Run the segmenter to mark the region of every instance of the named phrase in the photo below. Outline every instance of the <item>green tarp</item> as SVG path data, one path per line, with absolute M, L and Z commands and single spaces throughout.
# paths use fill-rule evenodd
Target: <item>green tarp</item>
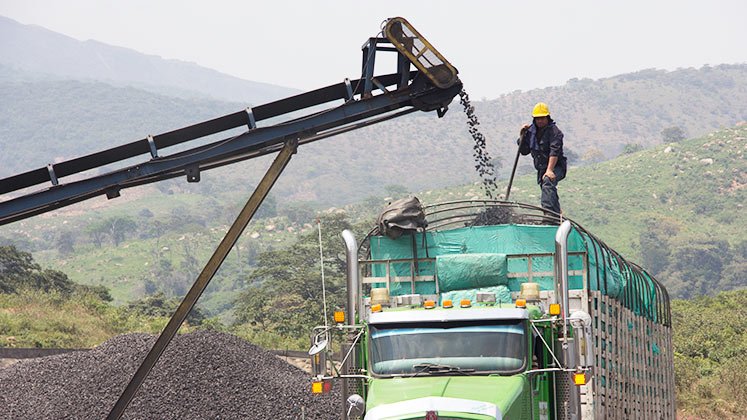
M 442 293 L 456 290 L 473 289 L 501 285 L 507 286 L 507 280 L 506 271 L 507 267 L 505 254 L 485 253 L 477 253 L 473 254 L 453 254 L 436 256 L 436 270 L 438 274 L 439 289 Z
M 411 263 L 391 263 L 389 276 L 431 276 L 438 273 L 440 291 L 474 290 L 483 287 L 505 286 L 510 292 L 519 291 L 520 284 L 527 281 L 526 277 L 515 274 L 528 272 L 528 259 L 520 254 L 549 254 L 545 256 L 532 258 L 533 281 L 539 284 L 541 290 L 554 290 L 553 262 L 554 242 L 557 226 L 515 225 L 495 225 L 470 227 L 405 235 L 395 240 L 382 236 L 370 237 L 371 259 L 377 260 L 412 259 L 414 254 L 420 259 L 432 259 L 436 261 L 418 261 L 416 270 Z M 598 242 L 574 229 L 568 239 L 568 252 L 584 252 L 588 259 L 588 287 L 622 301 L 626 281 L 632 281 L 637 297 L 627 304 L 634 312 L 656 320 L 654 305 L 656 298 L 653 280 L 645 272 L 635 277 L 628 267 L 620 267 L 617 261 Z M 582 270 L 584 263 L 582 255 L 569 255 L 569 271 Z M 412 293 L 411 283 L 392 284 L 391 295 Z M 435 294 L 435 284 L 431 282 L 417 282 L 416 293 Z M 583 275 L 571 274 L 569 278 L 569 288 L 580 290 L 583 286 Z M 386 263 L 372 265 L 372 276 L 384 278 L 386 274 Z M 475 269 L 468 268 L 471 263 Z

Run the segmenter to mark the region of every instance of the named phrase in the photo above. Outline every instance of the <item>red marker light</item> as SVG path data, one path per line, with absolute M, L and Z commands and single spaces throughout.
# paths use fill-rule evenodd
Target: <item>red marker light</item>
M 438 420 L 438 415 L 436 411 L 429 411 L 426 413 L 425 420 Z

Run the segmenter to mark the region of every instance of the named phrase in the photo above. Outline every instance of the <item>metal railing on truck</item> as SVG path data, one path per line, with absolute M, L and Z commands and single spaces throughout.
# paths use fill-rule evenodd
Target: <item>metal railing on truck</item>
M 411 293 L 416 294 L 416 282 L 434 282 L 435 294 L 440 294 L 438 276 L 435 266 L 436 258 L 422 258 L 411 258 L 376 260 L 371 259 L 359 260 L 359 277 L 362 285 L 383 284 L 388 291 L 392 283 L 410 283 Z M 535 258 L 545 258 L 552 259 L 554 254 L 550 253 L 526 253 L 522 254 L 506 254 L 507 261 L 513 260 L 526 261 L 526 271 L 519 271 L 507 272 L 506 279 L 526 279 L 526 282 L 532 282 L 537 278 L 545 278 L 554 277 L 554 273 L 550 271 L 534 271 L 535 264 L 533 262 Z M 569 257 L 579 257 L 583 268 L 569 271 L 569 277 L 582 277 L 583 290 L 587 289 L 588 278 L 587 273 L 588 262 L 586 252 L 569 252 Z M 409 266 L 408 274 L 403 275 L 393 268 L 393 264 Z M 384 276 L 373 276 L 373 268 L 377 265 L 384 265 Z M 418 273 L 423 265 L 430 265 L 434 274 L 425 275 Z

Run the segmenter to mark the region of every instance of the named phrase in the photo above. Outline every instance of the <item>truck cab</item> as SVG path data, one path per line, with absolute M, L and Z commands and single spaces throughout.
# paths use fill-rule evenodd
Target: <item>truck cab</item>
M 420 419 L 535 419 L 674 418 L 670 304 L 665 289 L 641 268 L 629 262 L 573 221 L 548 219 L 544 210 L 528 205 L 487 200 L 453 202 L 431 206 L 428 226 L 387 235 L 383 227 L 366 237 L 360 247 L 351 231 L 342 232 L 347 250 L 347 305 L 344 316 L 335 316 L 336 325 L 316 328 L 312 336 L 313 391 L 323 392 L 336 385 L 342 390 L 343 406 L 342 419 L 389 420 Z M 342 340 L 340 366 L 331 362 L 330 341 L 334 335 Z
M 472 302 L 462 302 L 455 307 L 447 302 L 446 306 L 410 310 L 372 313 L 368 323 L 368 371 L 372 378 L 367 384 L 366 419 L 407 418 L 423 418 L 430 413 L 432 418 L 454 418 L 497 419 L 504 415 L 523 413 L 528 407 L 529 381 L 524 373 L 532 368 L 531 331 L 529 324 L 529 312 L 526 308 L 470 307 Z

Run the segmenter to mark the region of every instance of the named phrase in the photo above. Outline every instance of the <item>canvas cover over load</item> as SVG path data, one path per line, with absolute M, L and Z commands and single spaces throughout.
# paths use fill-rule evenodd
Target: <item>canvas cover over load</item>
M 515 275 L 529 270 L 527 258 L 516 258 L 521 254 L 546 254 L 532 260 L 533 281 L 539 283 L 541 290 L 554 290 L 553 262 L 554 238 L 558 227 L 545 225 L 509 225 L 473 226 L 446 230 L 419 232 L 396 239 L 384 236 L 374 236 L 370 238 L 371 260 L 419 259 L 417 264 L 401 263 L 391 263 L 390 268 L 392 276 L 410 276 L 414 266 L 417 276 L 436 276 L 439 280 L 439 292 L 453 296 L 471 294 L 480 289 L 495 288 L 516 292 L 527 278 Z M 640 275 L 633 276 L 629 268 L 623 265 L 594 239 L 574 228 L 568 239 L 568 250 L 575 255 L 568 255 L 569 270 L 578 273 L 587 267 L 587 284 L 590 290 L 598 290 L 608 296 L 623 301 L 636 313 L 653 319 L 657 318 L 655 303 L 657 297 L 653 279 L 645 271 Z M 415 293 L 432 294 L 436 292 L 434 283 L 418 282 L 415 286 Z M 392 295 L 411 293 L 411 286 L 406 283 L 392 283 L 390 289 Z M 569 276 L 569 288 L 580 290 L 583 286 L 583 275 L 573 274 Z M 385 278 L 386 268 L 384 264 L 372 267 L 372 276 Z M 501 269 L 503 262 L 497 255 L 506 256 L 505 271 Z M 496 267 L 488 267 L 493 259 Z M 472 263 L 476 269 L 472 272 L 469 267 Z M 635 299 L 631 299 L 631 290 L 635 295 Z

